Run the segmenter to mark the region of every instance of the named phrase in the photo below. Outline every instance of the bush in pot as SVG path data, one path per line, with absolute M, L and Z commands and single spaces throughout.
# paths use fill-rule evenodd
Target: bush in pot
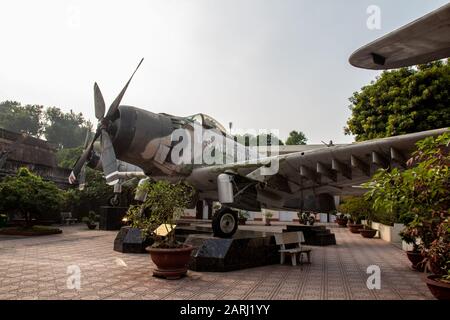
M 347 226 L 349 219 L 349 215 L 343 214 L 345 213 L 337 212 L 336 213 L 336 223 L 341 227 L 347 227 Z
M 400 234 L 402 240 L 413 247 L 413 250 L 407 252 L 407 256 L 409 260 L 412 264 L 412 269 L 419 271 L 424 271 L 424 257 L 421 252 L 418 244 L 418 240 L 416 236 L 417 233 L 415 229 L 409 226 L 407 226 Z
M 426 283 L 432 293 L 437 299 L 450 300 L 450 224 L 448 219 L 440 223 L 435 230 L 436 232 L 435 239 L 431 244 L 424 254 L 426 258 L 425 259 L 427 263 L 427 268 L 434 274 L 427 276 Z
M 95 213 L 96 212 L 91 210 L 90 212 L 89 210 L 88 216 L 82 218 L 82 222 L 84 222 L 88 227 L 91 230 L 95 229 L 97 226 L 97 222 L 99 218 L 99 216 Z
M 313 226 L 315 222 L 315 217 L 314 213 L 310 212 L 300 212 L 297 214 L 299 219 L 300 224 Z
M 272 212 L 268 211 L 267 210 L 264 214 L 265 220 L 266 221 L 265 224 L 267 226 L 271 226 L 271 219 L 273 216 Z
M 154 241 L 153 245 L 147 248 L 151 256 L 152 261 L 156 264 L 157 268 L 153 270 L 153 275 L 170 279 L 178 279 L 187 274 L 187 267 L 193 247 L 176 241 L 174 229 L 174 222 L 182 215 L 184 208 L 188 207 L 194 194 L 193 189 L 189 186 L 182 182 L 174 184 L 164 181 L 153 182 L 147 181 L 138 188 L 147 195 L 141 204 L 130 207 L 127 213 L 127 218 L 133 228 L 140 228 L 146 237 L 152 237 Z M 160 226 L 165 230 L 164 235 L 156 234 L 155 231 Z
M 366 216 L 366 224 L 362 227 L 364 228 L 359 229 L 360 234 L 365 238 L 374 238 L 377 232 L 377 230 L 372 229 L 373 210 L 368 209 Z M 366 199 L 366 200 L 370 201 L 367 199 Z
M 249 217 L 248 211 L 239 210 L 238 215 L 239 225 L 245 225 L 246 223 L 246 222 L 250 216 Z
M 366 217 L 370 208 L 370 204 L 362 197 L 347 197 L 344 201 L 339 207 L 340 211 L 350 216 L 350 223 L 348 223 L 349 230 L 353 233 L 359 233 L 361 228 L 365 227 L 361 223 L 362 218 Z

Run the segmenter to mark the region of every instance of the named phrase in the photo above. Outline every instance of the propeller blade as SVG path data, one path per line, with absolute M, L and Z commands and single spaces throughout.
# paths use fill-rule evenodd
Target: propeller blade
M 80 175 L 79 182 L 79 190 L 82 191 L 83 191 L 85 187 L 86 177 L 86 166 L 85 164 L 82 168 Z
M 112 185 L 116 184 L 119 180 L 115 176 L 118 172 L 116 155 L 108 132 L 104 128 L 101 131 L 101 150 L 102 148 L 101 156 L 101 160 L 102 166 L 106 180 L 108 185 Z
M 95 115 L 98 120 L 99 120 L 103 119 L 105 112 L 105 104 L 104 99 L 101 92 L 99 87 L 97 83 L 95 83 L 94 86 L 94 97 Z
M 116 113 L 123 97 L 134 75 L 142 63 L 144 59 L 145 58 L 142 58 L 135 70 L 126 84 L 120 93 L 111 105 L 105 117 L 106 118 L 110 120 L 111 120 L 112 116 Z
M 83 149 L 86 149 L 88 147 L 89 141 L 91 135 L 91 131 L 90 128 L 87 127 L 86 129 L 87 133 L 86 131 L 86 136 Z
M 93 148 L 94 143 L 98 137 L 99 137 L 101 132 L 98 130 L 95 135 L 93 139 L 89 145 L 84 151 L 75 164 L 71 173 L 69 177 L 69 182 L 70 184 L 74 184 L 78 177 L 82 169 L 89 157 Z

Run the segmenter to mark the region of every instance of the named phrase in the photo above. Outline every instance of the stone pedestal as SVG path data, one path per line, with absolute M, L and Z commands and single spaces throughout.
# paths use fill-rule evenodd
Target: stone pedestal
M 104 206 L 100 208 L 99 230 L 120 230 L 123 225 L 122 220 L 126 213 L 128 208 L 126 207 L 114 207 Z
M 185 244 L 190 244 L 194 246 L 189 265 L 189 269 L 194 271 L 209 272 L 224 272 L 262 266 L 279 263 L 279 255 L 273 234 L 263 232 L 239 231 L 230 239 L 226 239 L 216 238 L 211 235 L 203 234 L 192 234 L 187 237 Z
M 296 232 L 301 231 L 304 235 L 306 245 L 315 246 L 323 246 L 336 245 L 336 239 L 334 234 L 328 229 L 324 226 L 317 226 L 297 225 L 299 226 L 293 225 L 288 225 L 286 230 L 283 232 Z
M 145 240 L 140 229 L 127 226 L 121 228 L 114 241 L 114 250 L 123 253 L 147 253 L 145 248 L 149 246 L 153 243 L 152 239 Z

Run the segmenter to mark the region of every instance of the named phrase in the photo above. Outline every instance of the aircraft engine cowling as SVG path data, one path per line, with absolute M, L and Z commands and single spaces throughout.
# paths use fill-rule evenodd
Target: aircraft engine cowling
M 110 127 L 109 133 L 111 137 L 115 152 L 118 159 L 135 165 L 141 168 L 147 173 L 152 173 L 154 168 L 152 161 L 162 148 L 170 144 L 171 134 L 174 129 L 170 118 L 161 114 L 157 114 L 144 110 L 128 106 L 120 106 L 117 115 Z

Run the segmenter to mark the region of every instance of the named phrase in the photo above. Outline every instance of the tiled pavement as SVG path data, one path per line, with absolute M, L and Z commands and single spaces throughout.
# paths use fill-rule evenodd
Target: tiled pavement
M 0 299 L 231 299 L 235 300 L 254 299 L 408 299 L 433 299 L 421 278 L 422 274 L 411 271 L 408 260 L 403 252 L 395 247 L 378 239 L 364 239 L 359 235 L 350 234 L 346 229 L 333 228 L 339 245 L 324 248 L 314 247 L 311 265 L 305 265 L 296 267 L 275 265 L 227 273 L 202 273 L 189 271 L 188 277 L 175 281 L 168 281 L 151 277 L 152 264 L 149 255 L 122 254 L 112 250 L 113 240 L 117 232 L 95 231 L 86 230 L 84 225 L 63 227 L 64 232 L 60 235 L 35 238 L 20 238 L 0 237 Z M 381 269 L 381 290 L 368 290 L 366 284 L 368 276 L 366 270 L 369 265 L 378 265 Z M 67 288 L 67 267 L 76 264 L 81 270 L 81 290 L 71 290 Z

